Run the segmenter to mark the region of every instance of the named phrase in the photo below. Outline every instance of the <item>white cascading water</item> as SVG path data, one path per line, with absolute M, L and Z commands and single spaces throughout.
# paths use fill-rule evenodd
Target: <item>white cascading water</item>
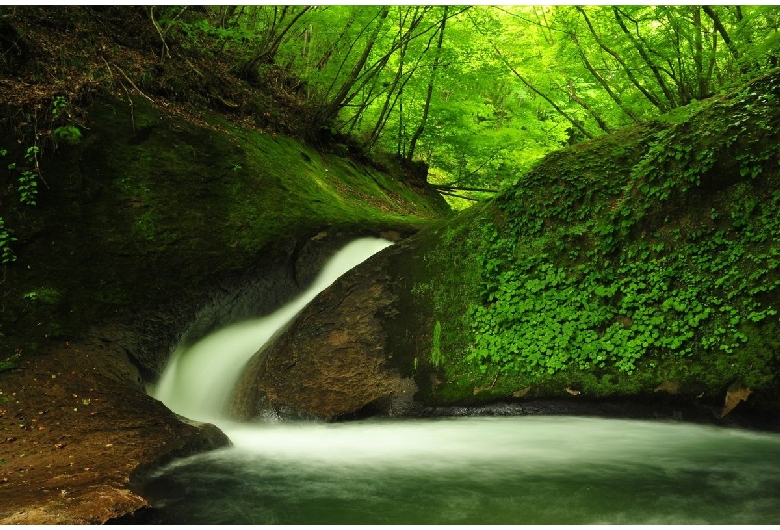
M 330 259 L 309 288 L 294 299 L 273 313 L 264 317 L 231 325 L 207 336 L 192 346 L 176 348 L 153 394 L 175 412 L 191 419 L 216 423 L 222 423 L 224 408 L 245 365 L 263 345 L 298 314 L 315 296 L 330 285 L 343 274 L 392 243 L 386 240 L 377 238 L 362 238 L 349 243 Z

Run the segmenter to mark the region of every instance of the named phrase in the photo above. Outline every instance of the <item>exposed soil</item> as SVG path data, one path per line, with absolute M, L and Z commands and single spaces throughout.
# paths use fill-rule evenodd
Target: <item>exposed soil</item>
M 145 394 L 136 382 L 138 375 L 120 352 L 109 343 L 96 340 L 80 345 L 61 344 L 48 353 L 22 361 L 17 368 L 0 374 L 0 472 L 0 524 L 64 524 L 103 523 L 110 519 L 133 512 L 147 505 L 145 500 L 130 490 L 131 476 L 175 457 L 227 444 L 227 438 L 215 428 L 199 428 L 183 423 L 158 401 Z

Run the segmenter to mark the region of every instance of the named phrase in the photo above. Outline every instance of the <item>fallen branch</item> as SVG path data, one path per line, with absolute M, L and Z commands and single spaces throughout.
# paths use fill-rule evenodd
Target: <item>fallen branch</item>
M 498 193 L 499 190 L 490 189 L 486 188 L 464 187 L 457 186 L 451 185 L 440 185 L 442 186 L 433 185 L 434 188 L 440 191 L 453 191 L 451 190 L 460 191 L 470 191 L 477 192 L 494 193 Z
M 127 81 L 138 93 L 149 101 L 153 103 L 154 103 L 154 100 L 142 92 L 132 81 L 118 65 L 114 64 L 114 65 L 119 71 Z
M 151 6 L 149 9 L 150 18 L 161 39 L 163 45 L 161 55 L 161 59 L 165 59 L 166 57 L 170 58 L 170 51 L 168 46 L 165 40 L 165 36 L 161 28 L 157 22 L 154 17 L 154 6 Z
M 478 202 L 478 199 L 477 199 L 463 195 L 453 193 L 445 191 L 440 191 L 441 194 L 444 195 L 450 196 L 467 200 L 475 202 Z
M 136 130 L 134 118 L 134 104 L 128 90 L 125 85 L 125 84 L 120 81 L 119 83 L 122 87 L 127 95 L 130 108 L 131 120 L 131 124 L 133 132 L 137 131 Z

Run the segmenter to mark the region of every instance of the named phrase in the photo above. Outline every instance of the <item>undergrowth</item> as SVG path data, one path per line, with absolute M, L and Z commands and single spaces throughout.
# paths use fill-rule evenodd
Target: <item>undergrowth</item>
M 768 76 L 727 100 L 714 101 L 680 124 L 658 123 L 630 130 L 549 157 L 522 179 L 514 190 L 496 199 L 484 214 L 479 242 L 469 244 L 479 263 L 479 294 L 464 308 L 471 340 L 458 339 L 459 355 L 443 350 L 437 355 L 449 357 L 448 380 L 468 379 L 470 386 L 492 380 L 491 390 L 506 393 L 523 386 L 578 381 L 590 394 L 644 390 L 670 379 L 720 386 L 735 380 L 760 388 L 774 381 L 778 354 L 761 330 L 776 329 L 780 304 L 780 192 L 777 131 L 780 75 Z

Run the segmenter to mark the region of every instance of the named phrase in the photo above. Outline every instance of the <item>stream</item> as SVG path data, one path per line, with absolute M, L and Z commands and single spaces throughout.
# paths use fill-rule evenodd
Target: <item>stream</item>
M 378 419 L 341 423 L 289 422 L 270 418 L 258 423 L 238 423 L 225 419 L 221 412 L 246 361 L 270 338 L 337 277 L 390 243 L 364 238 L 348 245 L 333 257 L 310 289 L 272 315 L 221 330 L 188 348 L 177 350 L 153 394 L 176 412 L 197 420 L 213 422 L 234 442 L 232 447 L 180 459 L 155 472 L 141 492 L 154 506 L 143 522 L 166 524 L 774 524 L 780 521 L 780 435 L 683 423 L 558 416 L 490 417 L 430 419 Z

